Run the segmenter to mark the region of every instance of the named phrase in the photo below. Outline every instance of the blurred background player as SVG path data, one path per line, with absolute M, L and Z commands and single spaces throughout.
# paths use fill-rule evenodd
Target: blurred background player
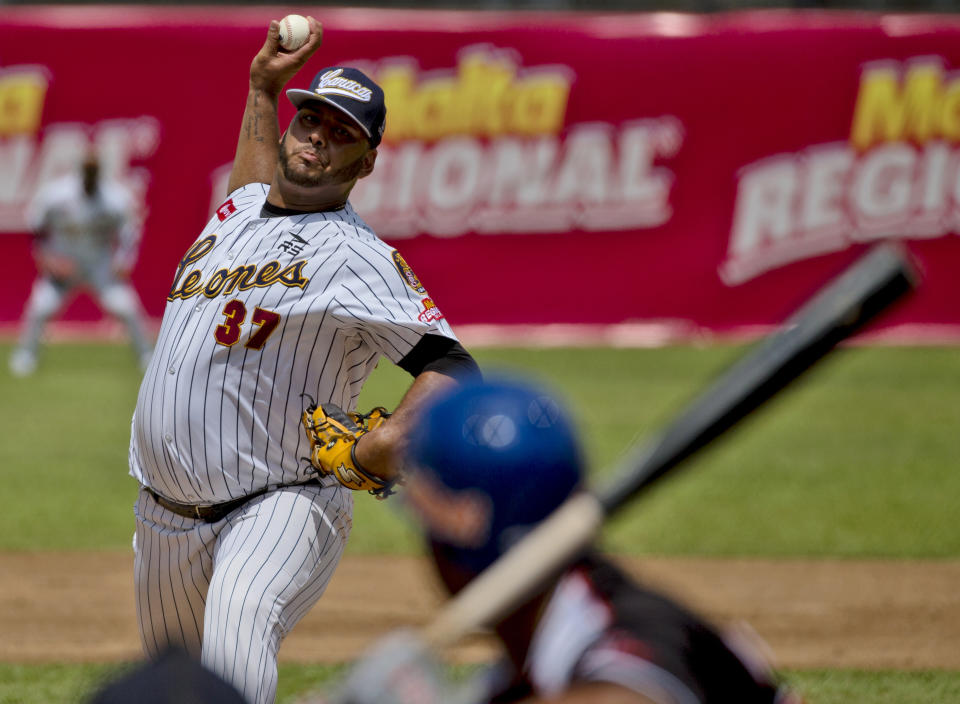
M 38 350 L 44 326 L 65 304 L 69 295 L 81 289 L 87 289 L 94 293 L 101 307 L 125 325 L 142 369 L 148 363 L 151 347 L 145 331 L 140 301 L 128 278 L 135 262 L 140 238 L 140 222 L 130 192 L 119 183 L 103 178 L 100 160 L 95 151 L 89 150 L 76 171 L 52 181 L 40 189 L 27 211 L 27 220 L 34 234 L 34 255 L 38 269 L 38 275 L 25 308 L 20 339 L 9 360 L 11 373 L 17 376 L 27 376 L 36 369 Z
M 356 704 L 398 702 L 551 702 L 604 704 L 795 703 L 801 700 L 779 687 L 757 644 L 743 645 L 743 633 L 734 640 L 673 600 L 639 585 L 603 556 L 590 553 L 494 627 L 507 657 L 466 687 L 455 690 L 435 679 L 439 669 L 426 663 L 424 647 L 399 634 L 388 638 L 357 666 L 333 701 Z M 460 387 L 428 407 L 411 442 L 406 498 L 415 515 L 424 525 L 435 567 L 446 589 L 455 594 L 497 559 L 510 545 L 582 487 L 582 455 L 567 415 L 555 399 L 540 390 L 508 381 Z

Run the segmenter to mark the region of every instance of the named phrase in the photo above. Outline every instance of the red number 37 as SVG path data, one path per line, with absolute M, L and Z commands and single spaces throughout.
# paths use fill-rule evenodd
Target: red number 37
M 247 309 L 243 302 L 235 299 L 227 302 L 222 311 L 225 321 L 215 329 L 214 337 L 219 344 L 226 346 L 231 346 L 237 343 L 241 335 L 241 328 L 247 316 Z M 261 350 L 270 336 L 276 328 L 280 320 L 280 315 L 275 312 L 256 307 L 250 321 L 259 328 L 250 335 L 244 347 L 255 350 Z

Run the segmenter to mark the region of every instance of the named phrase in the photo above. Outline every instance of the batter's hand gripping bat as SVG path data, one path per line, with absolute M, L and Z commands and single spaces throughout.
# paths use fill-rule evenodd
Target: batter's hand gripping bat
M 451 644 L 475 629 L 494 624 L 579 557 L 597 535 L 605 519 L 637 495 L 767 401 L 847 338 L 916 286 L 919 277 L 904 251 L 893 245 L 885 244 L 874 247 L 813 297 L 776 333 L 771 335 L 729 369 L 657 436 L 634 451 L 614 472 L 612 482 L 596 491 L 580 493 L 568 500 L 451 600 L 420 634 L 424 641 L 435 649 Z

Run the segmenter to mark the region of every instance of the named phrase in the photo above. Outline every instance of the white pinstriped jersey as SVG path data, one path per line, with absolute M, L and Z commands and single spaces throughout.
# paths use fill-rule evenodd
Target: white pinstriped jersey
M 261 218 L 268 185 L 250 184 L 232 193 L 182 260 L 170 292 L 153 358 L 142 383 L 133 419 L 129 457 L 131 476 L 165 496 L 182 503 L 217 503 L 247 495 L 263 487 L 302 482 L 316 475 L 307 460 L 309 444 L 301 425 L 301 413 L 310 400 L 332 402 L 347 410 L 354 409 L 360 390 L 381 355 L 397 364 L 427 332 L 457 339 L 404 260 L 376 236 L 348 204 L 339 211 Z

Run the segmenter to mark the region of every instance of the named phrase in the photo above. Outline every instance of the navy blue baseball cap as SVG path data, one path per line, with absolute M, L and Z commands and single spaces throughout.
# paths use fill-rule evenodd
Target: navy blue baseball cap
M 554 397 L 542 389 L 514 380 L 494 380 L 462 385 L 431 403 L 424 411 L 408 448 L 410 461 L 408 491 L 409 504 L 425 528 L 431 541 L 447 560 L 476 574 L 484 570 L 528 531 L 554 511 L 581 486 L 583 462 L 581 449 L 567 414 Z
M 293 89 L 285 91 L 288 98 L 299 110 L 307 101 L 318 100 L 327 103 L 342 111 L 361 127 L 369 139 L 372 149 L 380 143 L 385 127 L 386 108 L 383 89 L 356 67 L 327 67 L 318 72 L 311 83 L 309 90 Z

